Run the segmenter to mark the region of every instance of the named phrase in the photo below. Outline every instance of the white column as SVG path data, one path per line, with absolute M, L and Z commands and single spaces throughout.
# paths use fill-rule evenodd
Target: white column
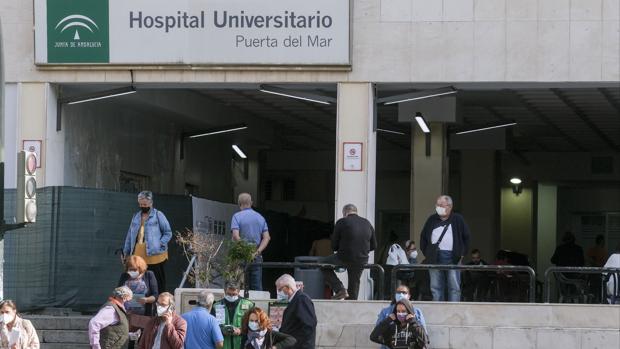
M 335 216 L 336 220 L 342 217 L 342 207 L 350 203 L 355 205 L 358 209 L 358 214 L 367 219 L 374 225 L 375 219 L 375 192 L 376 170 L 376 133 L 373 129 L 374 99 L 372 83 L 338 83 L 338 89 L 336 162 L 336 177 Z M 350 142 L 357 142 L 362 144 L 361 171 L 347 171 L 343 166 L 344 155 L 343 150 L 344 144 Z M 359 299 L 369 299 L 372 295 L 372 281 L 369 277 L 369 273 L 367 269 L 362 275 L 359 295 Z M 374 262 L 374 253 L 370 253 L 369 264 Z

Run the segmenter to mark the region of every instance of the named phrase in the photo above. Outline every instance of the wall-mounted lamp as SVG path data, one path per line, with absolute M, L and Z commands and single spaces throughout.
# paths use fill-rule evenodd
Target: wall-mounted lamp
M 415 119 L 418 125 L 419 126 L 423 133 L 428 134 L 430 133 L 430 128 L 428 124 L 421 113 L 420 112 L 416 112 Z
M 510 179 L 510 183 L 512 184 L 512 190 L 514 194 L 518 196 L 522 191 L 522 181 L 521 179 L 517 177 L 514 177 Z

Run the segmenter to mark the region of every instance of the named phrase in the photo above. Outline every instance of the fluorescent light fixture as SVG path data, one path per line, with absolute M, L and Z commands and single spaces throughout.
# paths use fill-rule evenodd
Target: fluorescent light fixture
M 511 178 L 510 181 L 511 184 L 518 185 L 522 183 L 522 180 L 520 178 L 514 177 L 515 178 Z
M 437 89 L 414 92 L 404 94 L 381 98 L 376 101 L 379 103 L 383 103 L 384 105 L 388 105 L 418 100 L 454 94 L 459 91 L 451 86 Z
M 236 145 L 235 146 L 233 143 L 232 148 L 237 154 L 237 155 L 243 159 L 246 159 L 247 157 L 245 153 Z
M 512 122 L 505 122 L 500 124 L 481 127 L 476 128 L 457 132 L 455 134 L 459 135 L 464 134 L 485 131 L 493 129 L 507 127 L 517 125 L 517 124 L 518 123 L 510 121 Z
M 406 133 L 399 131 L 390 130 L 386 129 L 377 128 L 376 130 L 380 132 L 395 134 L 402 135 L 406 135 Z
M 289 90 L 281 88 L 270 86 L 264 85 L 260 85 L 259 91 L 266 93 L 287 97 L 307 101 L 327 105 L 329 105 L 336 102 L 336 99 L 332 97 L 311 93 L 306 92 Z
M 415 116 L 415 119 L 422 132 L 426 133 L 430 133 L 430 129 L 426 121 L 422 115 L 422 114 L 418 112 Z
M 215 129 L 187 136 L 187 138 L 191 138 L 189 139 L 195 138 L 214 135 L 233 132 L 249 128 L 245 125 L 237 125 L 235 126 L 230 126 L 226 128 L 220 129 Z
M 69 97 L 64 100 L 67 104 L 71 105 L 99 100 L 121 96 L 136 93 L 136 89 L 132 86 L 108 90 L 80 96 Z

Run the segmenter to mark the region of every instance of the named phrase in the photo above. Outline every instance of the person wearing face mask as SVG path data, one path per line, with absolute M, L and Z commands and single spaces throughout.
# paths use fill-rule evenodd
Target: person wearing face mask
M 141 349 L 183 349 L 187 328 L 187 324 L 185 320 L 175 313 L 175 305 L 173 295 L 167 292 L 163 292 L 158 296 L 156 304 L 156 312 L 157 316 L 153 318 L 146 324 L 142 337 L 140 338 L 138 348 Z
M 157 281 L 153 272 L 147 269 L 147 265 L 143 258 L 135 255 L 127 258 L 125 265 L 125 271 L 121 276 L 117 286 L 126 286 L 130 288 L 134 295 L 134 299 L 124 305 L 128 313 L 140 315 L 150 316 L 154 315 L 153 305 L 156 301 L 158 294 L 159 295 Z
M 469 229 L 464 219 L 460 214 L 453 212 L 453 201 L 450 196 L 442 195 L 436 200 L 435 213 L 428 218 L 421 233 L 420 244 L 421 250 L 427 258 L 427 264 L 451 265 L 461 264 L 469 248 L 470 234 Z M 429 270 L 430 280 L 430 285 L 434 301 L 446 301 L 446 290 L 448 295 L 447 300 L 451 302 L 461 301 L 460 274 L 459 270 Z
M 405 285 L 399 285 L 396 289 L 394 295 L 393 293 L 392 302 L 388 306 L 381 310 L 379 314 L 375 325 L 378 325 L 387 318 L 394 312 L 394 308 L 396 303 L 402 300 L 410 300 L 410 289 Z M 419 308 L 412 307 L 413 312 L 416 318 L 416 321 L 423 327 L 426 333 L 426 326 L 425 319 L 422 312 Z M 387 349 L 388 346 L 382 345 L 381 349 Z
M 224 336 L 224 349 L 236 349 L 241 348 L 242 343 L 241 332 L 241 321 L 245 313 L 250 309 L 254 307 L 254 303 L 246 298 L 239 297 L 240 288 L 237 282 L 232 281 L 228 281 L 225 286 L 225 297 L 216 303 L 210 313 L 215 316 L 220 324 L 220 327 Z
M 390 349 L 424 349 L 429 347 L 430 342 L 424 328 L 417 319 L 409 301 L 405 299 L 401 299 L 395 303 L 393 311 L 383 320 L 377 324 L 370 335 L 370 341 L 381 344 Z
M 279 301 L 289 302 L 283 314 L 281 327 L 279 331 L 293 336 L 297 341 L 293 348 L 296 349 L 315 349 L 315 344 L 317 320 L 314 305 L 311 299 L 302 291 L 297 289 L 297 285 L 295 280 L 290 274 L 284 274 L 277 279 L 275 283 Z
M 153 207 L 153 194 L 149 191 L 143 191 L 138 194 L 138 203 L 140 211 L 134 214 L 124 243 L 123 252 L 125 256 L 135 255 L 143 258 L 146 262 L 149 270 L 154 272 L 157 282 L 159 291 L 162 292 L 166 290 L 166 280 L 164 268 L 166 262 L 168 258 L 168 244 L 172 236 L 172 231 L 169 223 L 164 214 Z
M 272 331 L 272 326 L 268 316 L 261 308 L 254 307 L 245 314 L 242 320 L 242 332 L 244 340 L 243 341 L 243 349 L 282 349 L 293 348 L 296 342 L 295 338 L 282 332 L 276 331 Z
M 197 306 L 190 311 L 182 315 L 183 319 L 187 322 L 187 333 L 185 339 L 185 349 L 218 349 L 224 347 L 224 338 L 216 318 L 210 314 L 214 301 L 214 294 L 203 289 L 197 297 Z
M 129 339 L 129 323 L 124 304 L 132 299 L 133 295 L 132 291 L 127 286 L 122 286 L 114 289 L 112 295 L 95 316 L 90 320 L 88 331 L 90 345 L 92 349 L 120 349 L 126 347 Z
M 0 302 L 0 348 L 5 349 L 39 349 L 40 347 L 39 339 L 35 329 L 30 321 L 22 318 L 17 315 L 17 308 L 14 302 L 10 300 L 4 300 Z

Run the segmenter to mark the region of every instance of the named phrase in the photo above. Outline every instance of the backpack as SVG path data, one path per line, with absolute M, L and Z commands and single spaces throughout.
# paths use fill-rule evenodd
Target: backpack
M 386 263 L 388 265 L 410 264 L 409 263 L 407 256 L 405 252 L 399 244 L 394 244 L 390 246 Z

